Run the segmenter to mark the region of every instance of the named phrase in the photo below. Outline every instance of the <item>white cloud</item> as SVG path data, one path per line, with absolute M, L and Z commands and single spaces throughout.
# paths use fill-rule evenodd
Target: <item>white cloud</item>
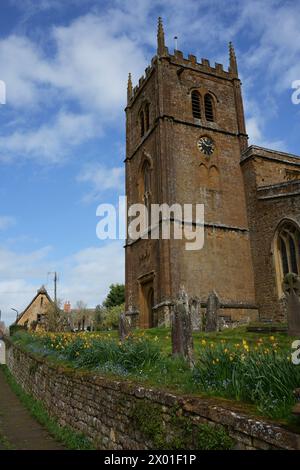
M 70 300 L 73 305 L 79 300 L 82 300 L 90 306 L 94 306 L 102 302 L 106 296 L 108 292 L 109 285 L 116 282 L 124 283 L 124 250 L 122 241 L 111 241 L 100 247 L 90 247 L 80 251 L 62 262 L 63 274 L 59 288 L 59 297 L 65 300 Z
M 26 113 L 28 107 L 36 106 L 40 102 L 43 97 L 43 88 L 50 86 L 48 78 L 50 74 L 51 67 L 47 62 L 41 50 L 34 43 L 24 36 L 12 35 L 4 39 L 0 40 L 0 64 L 3 64 L 1 71 L 1 79 L 5 81 L 7 94 L 7 104 L 16 108 L 20 108 Z
M 64 93 L 58 96 L 58 100 L 70 98 L 75 99 L 82 109 L 105 113 L 104 119 L 109 122 L 121 113 L 120 107 L 125 104 L 127 78 L 129 70 L 138 78 L 147 62 L 141 44 L 131 38 L 124 30 L 124 25 L 116 21 L 112 28 L 113 18 L 94 14 L 89 14 L 77 19 L 67 26 L 54 27 L 50 32 L 50 38 L 56 51 L 53 57 L 46 57 L 44 50 L 28 38 L 21 36 L 12 35 L 0 41 L 0 63 L 6 65 L 1 72 L 1 77 L 7 84 L 7 104 L 17 108 L 31 107 L 40 104 L 47 106 L 51 105 L 51 94 L 58 90 Z
M 48 40 L 53 48 L 52 56 L 47 56 L 42 46 L 23 36 L 12 35 L 0 41 L 0 63 L 5 65 L 1 71 L 1 77 L 6 81 L 8 106 L 26 113 L 54 107 L 58 115 L 52 119 L 52 123 L 35 128 L 29 122 L 29 128 L 21 128 L 5 137 L 6 143 L 2 144 L 2 160 L 7 159 L 24 146 L 24 155 L 49 161 L 59 161 L 63 153 L 68 153 L 71 139 L 76 146 L 94 136 L 94 128 L 101 129 L 112 123 L 117 127 L 123 120 L 123 107 L 125 103 L 127 74 L 131 70 L 136 83 L 149 60 L 146 56 L 150 47 L 155 54 L 156 30 L 154 13 L 165 16 L 167 42 L 171 50 L 174 34 L 179 35 L 179 44 L 197 54 L 204 47 L 227 61 L 226 42 L 242 33 L 251 37 L 251 47 L 241 53 L 238 57 L 245 74 L 257 86 L 256 75 L 263 72 L 269 79 L 270 83 L 260 84 L 266 88 L 265 96 L 280 92 L 283 87 L 290 87 L 291 81 L 300 78 L 300 35 L 298 27 L 300 12 L 300 4 L 282 3 L 277 0 L 244 2 L 233 0 L 227 2 L 225 14 L 220 0 L 187 0 L 183 3 L 179 0 L 138 0 L 131 2 L 113 0 L 109 4 L 101 5 L 91 2 L 94 7 L 92 11 L 74 20 L 67 25 L 54 27 L 48 31 Z M 77 117 L 66 109 L 65 114 L 73 115 L 72 120 L 89 119 L 90 133 L 84 123 L 77 140 L 74 131 L 70 139 L 67 131 L 60 123 L 61 103 L 67 107 L 68 100 L 75 102 L 79 109 Z M 27 0 L 27 11 L 34 12 L 62 6 L 60 2 L 41 1 L 38 6 L 31 0 Z M 255 96 L 255 89 L 250 93 Z
M 83 198 L 84 202 L 90 202 L 99 200 L 100 195 L 104 192 L 108 190 L 116 190 L 119 194 L 123 194 L 125 189 L 124 184 L 125 180 L 124 169 L 123 167 L 117 167 L 109 168 L 102 165 L 93 164 L 86 166 L 78 177 L 78 181 L 88 183 L 91 185 L 92 189 Z
M 263 131 L 263 127 L 261 124 L 259 119 L 255 117 L 250 117 L 246 122 L 246 126 L 249 138 L 249 145 L 255 145 L 275 150 L 287 151 L 284 140 L 276 140 L 272 141 L 264 139 Z
M 40 286 L 45 283 L 49 293 L 53 297 L 53 287 L 50 278 L 47 286 L 47 272 L 57 270 L 59 274 L 58 296 L 62 301 L 70 300 L 74 306 L 77 300 L 82 300 L 91 307 L 102 302 L 107 294 L 110 283 L 118 282 L 124 283 L 124 250 L 122 241 L 112 241 L 98 247 L 89 247 L 81 250 L 68 257 L 54 261 L 49 261 L 50 247 L 45 247 L 34 252 L 20 253 L 2 248 L 0 250 L 0 307 L 2 311 L 4 322 L 9 323 L 14 321 L 15 317 L 11 307 L 15 308 L 21 312 L 31 300 Z
M 12 156 L 12 158 L 18 156 L 34 159 L 41 163 L 45 161 L 53 163 L 58 163 L 67 155 L 73 147 L 91 138 L 101 136 L 102 130 L 91 115 L 77 114 L 70 113 L 60 110 L 55 118 L 54 122 L 45 124 L 38 128 L 33 130 L 17 131 L 7 136 L 0 137 L 0 156 L 7 157 Z
M 1 216 L 0 214 L 0 231 L 6 230 L 7 229 L 14 225 L 15 225 L 16 221 L 14 217 L 8 216 Z
M 10 309 L 13 307 L 20 311 L 24 308 L 34 295 L 41 284 L 45 283 L 47 274 L 49 270 L 49 263 L 46 261 L 51 249 L 50 247 L 45 247 L 35 251 L 26 253 L 20 253 L 0 246 L 0 308 L 3 320 L 7 323 L 11 323 L 15 318 L 15 313 Z
M 11 158 L 21 157 L 37 159 L 41 162 L 56 162 L 66 155 L 71 147 L 95 137 L 101 137 L 103 128 L 113 122 L 118 126 L 123 125 L 127 78 L 129 70 L 138 77 L 142 71 L 146 62 L 142 47 L 122 31 L 121 24 L 112 28 L 107 16 L 89 14 L 74 21 L 68 26 L 55 27 L 49 32 L 55 51 L 53 57 L 47 57 L 42 49 L 28 38 L 14 35 L 0 41 L 0 63 L 6 65 L 1 71 L 1 78 L 5 81 L 7 88 L 7 106 L 17 112 L 21 111 L 22 117 L 29 116 L 23 125 L 19 122 L 13 132 L 7 123 L 0 139 L 0 158 L 7 161 Z M 45 120 L 44 116 L 40 120 L 40 112 L 49 110 L 47 124 L 35 124 Z M 68 110 L 73 102 L 78 108 L 77 114 Z

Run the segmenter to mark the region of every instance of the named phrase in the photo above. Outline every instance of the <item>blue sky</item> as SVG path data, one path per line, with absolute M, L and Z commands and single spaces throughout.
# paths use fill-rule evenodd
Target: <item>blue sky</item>
M 135 84 L 155 53 L 157 16 L 163 16 L 167 43 L 172 51 L 175 35 L 179 36 L 178 47 L 186 54 L 191 53 L 228 66 L 228 43 L 231 39 L 235 45 L 242 82 L 248 132 L 251 143 L 299 154 L 299 130 L 300 108 L 291 103 L 291 82 L 300 79 L 300 1 L 256 0 L 251 1 L 223 0 L 121 0 L 0 0 L 0 79 L 7 83 L 7 104 L 0 106 L 0 307 L 7 323 L 15 319 L 11 307 L 23 310 L 41 284 L 46 284 L 52 295 L 52 284 L 47 272 L 57 270 L 59 274 L 59 298 L 74 303 L 80 299 L 92 306 L 102 301 L 110 284 L 124 280 L 124 255 L 121 241 L 99 241 L 96 236 L 96 207 L 103 202 L 115 202 L 124 192 L 124 177 L 123 162 L 125 153 L 124 112 L 128 72 L 132 72 Z

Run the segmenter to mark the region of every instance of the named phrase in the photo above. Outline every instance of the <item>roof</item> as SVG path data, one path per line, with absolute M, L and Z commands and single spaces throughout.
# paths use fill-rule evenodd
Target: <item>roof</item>
M 52 300 L 47 291 L 44 285 L 42 285 L 40 289 L 37 290 L 37 294 L 35 296 L 28 305 L 18 317 L 16 321 L 16 325 L 19 321 L 30 307 L 37 298 L 41 295 L 45 295 L 49 301 L 50 302 L 52 303 Z

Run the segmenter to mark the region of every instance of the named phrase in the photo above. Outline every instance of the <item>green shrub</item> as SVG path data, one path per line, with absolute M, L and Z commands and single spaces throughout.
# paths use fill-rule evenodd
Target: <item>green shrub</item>
M 26 331 L 26 327 L 21 325 L 13 324 L 9 326 L 9 332 L 10 336 L 12 336 L 16 333 L 20 331 Z
M 102 313 L 103 316 L 101 326 L 101 330 L 109 330 L 118 329 L 119 323 L 119 319 L 122 312 L 124 312 L 125 308 L 124 304 L 121 304 L 121 305 L 109 307 L 110 308 L 105 308 Z

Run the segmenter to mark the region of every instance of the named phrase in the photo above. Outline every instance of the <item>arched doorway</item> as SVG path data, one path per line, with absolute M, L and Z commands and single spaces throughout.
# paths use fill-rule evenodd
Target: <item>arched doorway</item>
M 154 276 L 147 275 L 142 279 L 140 281 L 140 328 L 151 328 L 157 326 L 156 316 L 153 308 L 155 304 L 154 299 L 155 299 L 154 290 Z

